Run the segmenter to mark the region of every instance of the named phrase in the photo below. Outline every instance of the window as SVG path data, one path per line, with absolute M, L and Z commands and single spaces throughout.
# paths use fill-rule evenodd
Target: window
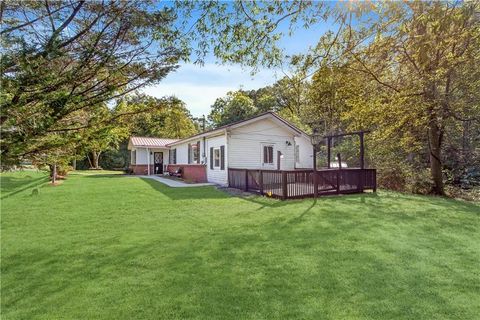
M 136 165 L 136 150 L 132 150 L 131 153 L 131 163 L 132 165 Z
M 299 145 L 295 145 L 295 162 L 298 163 L 300 162 L 300 147 Z
M 171 149 L 170 152 L 170 164 L 176 164 L 176 149 Z
M 209 166 L 210 170 L 214 170 L 214 169 L 218 168 L 221 170 L 225 170 L 225 146 L 223 145 L 219 147 L 210 147 L 209 150 Z
M 214 163 L 214 167 L 220 167 L 220 150 L 219 148 L 215 148 L 214 151 L 214 157 L 213 155 Z
M 213 149 L 213 166 L 216 168 L 220 167 L 220 149 L 216 148 L 217 149 Z
M 273 146 L 271 145 L 266 145 L 264 146 L 263 147 L 263 163 L 266 164 L 273 164 Z
M 198 141 L 194 144 L 189 144 L 189 163 L 200 163 L 200 141 Z

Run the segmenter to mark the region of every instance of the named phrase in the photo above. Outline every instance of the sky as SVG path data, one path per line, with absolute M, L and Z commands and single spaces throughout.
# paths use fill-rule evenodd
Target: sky
M 187 108 L 194 117 L 198 117 L 209 114 L 211 106 L 217 98 L 225 96 L 227 92 L 241 89 L 248 90 L 257 89 L 272 84 L 284 76 L 283 70 L 260 69 L 255 75 L 251 75 L 251 69 L 244 69 L 237 65 L 221 65 L 212 57 L 208 58 L 203 66 L 187 63 L 180 64 L 180 67 L 176 71 L 171 73 L 157 85 L 144 88 L 142 92 L 149 95 L 157 97 L 170 96 L 175 96 L 186 103 Z M 323 23 L 310 29 L 305 29 L 299 28 L 292 37 L 286 37 L 280 42 L 280 46 L 289 54 L 306 52 L 309 46 L 315 45 L 322 34 L 332 26 Z M 287 27 L 281 25 L 280 30 Z

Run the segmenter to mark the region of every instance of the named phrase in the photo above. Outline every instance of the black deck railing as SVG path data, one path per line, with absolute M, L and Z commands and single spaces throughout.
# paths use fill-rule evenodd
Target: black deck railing
M 312 197 L 335 194 L 361 193 L 365 190 L 371 190 L 376 191 L 376 169 L 370 169 L 350 168 L 342 169 L 302 170 L 259 170 L 228 168 L 229 187 L 236 188 L 251 192 L 256 192 L 260 194 L 282 199 L 292 199 Z

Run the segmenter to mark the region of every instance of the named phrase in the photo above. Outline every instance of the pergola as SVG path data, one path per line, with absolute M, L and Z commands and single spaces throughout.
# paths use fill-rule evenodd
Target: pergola
M 327 145 L 327 166 L 329 170 L 331 167 L 331 155 L 332 139 L 335 138 L 341 137 L 358 135 L 360 140 L 360 169 L 365 169 L 364 135 L 370 131 L 360 131 L 335 134 L 323 136 L 319 135 L 315 130 L 311 137 L 311 141 L 313 146 L 313 167 L 315 172 L 317 169 L 317 159 L 316 155 L 318 150 L 318 145 L 320 144 L 321 140 L 326 139 Z M 339 169 L 341 169 L 341 155 L 337 154 L 339 166 Z

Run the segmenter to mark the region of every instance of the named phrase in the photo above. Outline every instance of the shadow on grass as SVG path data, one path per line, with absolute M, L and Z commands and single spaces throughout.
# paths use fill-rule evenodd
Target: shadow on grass
M 100 174 L 83 175 L 79 175 L 79 177 L 90 179 L 108 178 L 109 179 L 120 179 L 124 182 L 129 179 L 139 179 L 149 185 L 153 189 L 173 200 L 202 199 L 225 199 L 230 197 L 230 196 L 218 190 L 213 186 L 186 187 L 182 188 L 175 188 L 167 186 L 157 180 L 130 175 L 112 174 Z
M 21 178 L 11 177 L 1 177 L 1 182 L 2 186 L 1 191 L 2 196 L 0 198 L 2 200 L 24 191 L 35 188 L 49 181 L 49 177 L 45 176 L 33 179 L 29 175 Z
M 203 199 L 226 199 L 230 197 L 228 195 L 218 190 L 213 186 L 190 187 L 180 188 L 175 188 L 169 187 L 155 180 L 147 178 L 141 178 L 141 180 L 148 184 L 155 190 L 161 193 L 169 198 L 173 200 Z

